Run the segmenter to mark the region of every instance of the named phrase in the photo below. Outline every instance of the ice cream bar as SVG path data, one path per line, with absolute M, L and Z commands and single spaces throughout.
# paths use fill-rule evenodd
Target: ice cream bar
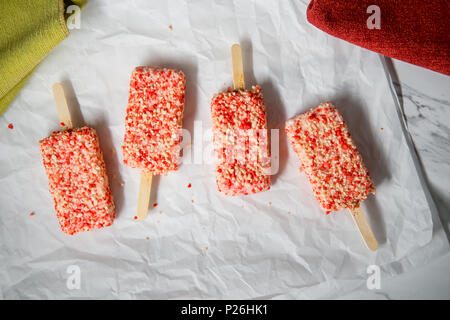
M 39 142 L 44 165 L 49 181 L 50 191 L 53 197 L 56 212 L 62 231 L 70 235 L 83 231 L 110 226 L 115 218 L 115 209 L 110 189 L 105 165 L 99 145 L 97 133 L 93 128 L 83 127 L 78 129 L 72 129 L 61 132 L 57 131 Z
M 181 130 L 185 96 L 185 76 L 181 71 L 164 68 L 160 69 L 148 67 L 137 67 L 131 75 L 128 104 L 125 122 L 125 132 L 123 150 L 124 163 L 130 167 L 142 169 L 150 173 L 164 175 L 171 171 L 177 170 L 180 153 Z
M 268 171 L 270 167 L 270 157 L 268 145 L 266 113 L 262 90 L 259 86 L 255 86 L 251 91 L 241 90 L 230 90 L 216 94 L 212 100 L 211 106 L 216 166 L 216 180 L 219 191 L 227 195 L 246 194 L 261 192 L 269 189 L 271 184 L 270 176 Z
M 288 137 L 312 186 L 313 190 L 322 209 L 327 213 L 344 209 L 357 209 L 361 201 L 365 200 L 370 193 L 375 193 L 375 186 L 352 139 L 345 123 L 339 112 L 329 101 L 314 108 L 287 121 L 285 128 Z

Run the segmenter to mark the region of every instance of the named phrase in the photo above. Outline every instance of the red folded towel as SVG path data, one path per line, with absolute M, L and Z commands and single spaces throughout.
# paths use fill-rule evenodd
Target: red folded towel
M 329 34 L 373 51 L 445 74 L 450 76 L 450 26 L 449 22 L 450 4 L 449 0 L 320 0 L 311 0 L 307 10 L 307 18 L 310 23 Z M 376 5 L 380 10 L 379 28 L 368 29 L 368 18 L 370 27 L 376 26 L 376 11 L 368 10 L 370 5 Z

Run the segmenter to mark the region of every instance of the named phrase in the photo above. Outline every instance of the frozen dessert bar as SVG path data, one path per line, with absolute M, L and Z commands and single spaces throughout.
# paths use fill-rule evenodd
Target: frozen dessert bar
M 266 110 L 261 87 L 255 85 L 251 91 L 239 90 L 230 90 L 213 95 L 211 106 L 216 166 L 216 180 L 219 191 L 227 195 L 246 194 L 256 193 L 270 189 L 271 182 L 270 175 L 270 158 L 267 131 Z
M 308 177 L 321 208 L 327 213 L 344 209 L 353 209 L 358 208 L 361 201 L 365 200 L 370 193 L 375 193 L 375 186 L 352 139 L 345 123 L 339 112 L 329 101 L 314 108 L 287 121 L 285 128 L 288 137 L 301 163 L 302 168 Z
M 177 170 L 179 161 L 182 123 L 185 95 L 185 75 L 180 71 L 169 69 L 160 69 L 148 67 L 137 67 L 131 75 L 128 104 L 126 112 L 124 141 L 123 150 L 124 163 L 130 167 L 142 169 L 150 173 L 164 175 L 171 171 Z
M 110 226 L 115 218 L 115 209 L 110 189 L 105 165 L 99 145 L 97 133 L 93 128 L 83 127 L 78 129 L 72 129 L 61 132 L 57 131 L 39 142 L 44 166 L 48 176 L 50 191 L 53 197 L 56 212 L 62 231 L 70 235 L 83 231 Z

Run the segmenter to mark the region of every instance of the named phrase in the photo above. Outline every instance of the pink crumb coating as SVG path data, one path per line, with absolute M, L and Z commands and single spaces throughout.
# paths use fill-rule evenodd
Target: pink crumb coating
M 110 226 L 115 218 L 115 208 L 108 183 L 108 179 L 105 165 L 99 145 L 97 133 L 94 129 L 85 127 L 60 132 L 56 131 L 50 136 L 39 142 L 44 166 L 48 176 L 50 191 L 53 197 L 57 216 L 62 231 L 70 235 L 80 232 Z
M 213 127 L 216 169 L 216 179 L 218 190 L 226 195 L 247 194 L 256 193 L 270 189 L 271 182 L 270 175 L 270 157 L 267 132 L 266 110 L 261 88 L 256 86 L 250 91 L 244 91 L 230 90 L 214 95 L 211 105 Z
M 182 121 L 185 97 L 185 77 L 182 71 L 170 69 L 160 69 L 148 67 L 136 67 L 131 76 L 127 111 L 125 122 L 125 132 L 123 150 L 124 163 L 131 167 L 146 170 L 154 174 L 164 175 L 171 171 L 177 170 L 180 156 L 180 149 Z
M 347 208 L 352 209 L 357 208 L 362 200 L 366 200 L 368 193 L 375 193 L 375 186 L 352 139 L 345 123 L 339 112 L 329 101 L 291 119 L 286 122 L 285 130 L 290 141 L 312 186 L 313 190 L 322 209 L 327 213 Z

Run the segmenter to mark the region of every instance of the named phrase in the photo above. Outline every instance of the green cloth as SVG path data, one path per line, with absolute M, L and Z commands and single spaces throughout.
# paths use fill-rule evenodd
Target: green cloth
M 88 0 L 74 0 L 70 1 L 58 0 L 0 0 L 0 116 L 2 115 L 24 85 L 38 65 L 53 48 L 70 34 L 66 25 L 65 14 L 65 9 L 69 5 L 74 4 L 82 7 Z

